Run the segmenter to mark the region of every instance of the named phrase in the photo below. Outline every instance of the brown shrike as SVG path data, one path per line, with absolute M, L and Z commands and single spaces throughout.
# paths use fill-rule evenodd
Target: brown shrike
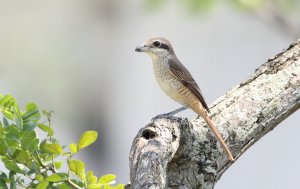
M 163 38 L 152 38 L 144 43 L 143 45 L 134 49 L 138 52 L 144 52 L 148 54 L 152 59 L 153 63 L 153 67 L 157 82 L 163 91 L 170 97 L 174 100 L 181 104 L 183 107 L 167 114 L 163 114 L 170 116 L 186 108 L 190 108 L 191 109 L 205 120 L 211 130 L 222 146 L 227 155 L 229 160 L 234 161 L 234 159 L 231 153 L 223 139 L 214 123 L 208 114 L 210 112 L 208 107 L 196 82 L 190 73 L 178 59 L 175 54 L 173 49 L 169 41 Z

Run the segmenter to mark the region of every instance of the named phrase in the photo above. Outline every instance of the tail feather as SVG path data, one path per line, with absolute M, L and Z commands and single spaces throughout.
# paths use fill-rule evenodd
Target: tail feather
M 206 112 L 204 116 L 203 117 L 203 118 L 208 125 L 210 129 L 213 133 L 219 142 L 222 146 L 224 150 L 227 155 L 227 156 L 230 161 L 234 161 L 233 155 L 231 153 L 225 142 L 222 137 L 217 128 L 211 119 L 207 114 Z
M 208 125 L 210 129 L 213 133 L 216 138 L 223 148 L 227 156 L 230 161 L 234 161 L 233 155 L 231 153 L 229 149 L 223 139 L 217 128 L 214 123 L 209 116 L 207 111 L 205 107 L 201 102 L 196 102 L 198 103 L 191 103 L 191 104 L 190 108 L 205 120 L 205 121 Z

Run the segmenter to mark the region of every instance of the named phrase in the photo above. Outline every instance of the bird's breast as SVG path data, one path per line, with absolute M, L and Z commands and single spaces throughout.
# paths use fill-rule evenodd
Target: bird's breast
M 161 89 L 171 98 L 184 106 L 188 105 L 192 97 L 192 95 L 188 89 L 172 74 L 167 64 L 163 62 L 153 62 L 153 67 L 156 79 Z

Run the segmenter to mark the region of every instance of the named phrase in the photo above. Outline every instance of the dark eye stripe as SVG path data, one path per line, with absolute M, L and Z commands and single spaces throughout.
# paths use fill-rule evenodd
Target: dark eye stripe
M 160 48 L 164 48 L 163 49 L 169 50 L 169 48 L 166 44 L 162 43 L 161 42 Z

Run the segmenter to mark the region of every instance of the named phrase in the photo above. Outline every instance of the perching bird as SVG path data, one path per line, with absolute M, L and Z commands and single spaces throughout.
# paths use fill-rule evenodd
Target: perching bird
M 203 118 L 210 128 L 213 133 L 220 143 L 225 151 L 227 155 L 229 160 L 234 161 L 234 159 L 230 151 L 221 136 L 217 128 L 211 119 L 208 114 L 210 112 L 208 107 L 205 101 L 197 84 L 190 73 L 177 58 L 171 45 L 169 41 L 163 38 L 152 38 L 145 42 L 143 45 L 136 48 L 135 51 L 140 52 L 144 52 L 148 54 L 152 59 L 153 63 L 153 67 L 157 82 L 163 91 L 170 97 L 174 100 L 181 104 L 184 107 L 169 113 L 165 115 L 173 115 L 178 112 L 186 108 L 190 108 L 196 113 Z

